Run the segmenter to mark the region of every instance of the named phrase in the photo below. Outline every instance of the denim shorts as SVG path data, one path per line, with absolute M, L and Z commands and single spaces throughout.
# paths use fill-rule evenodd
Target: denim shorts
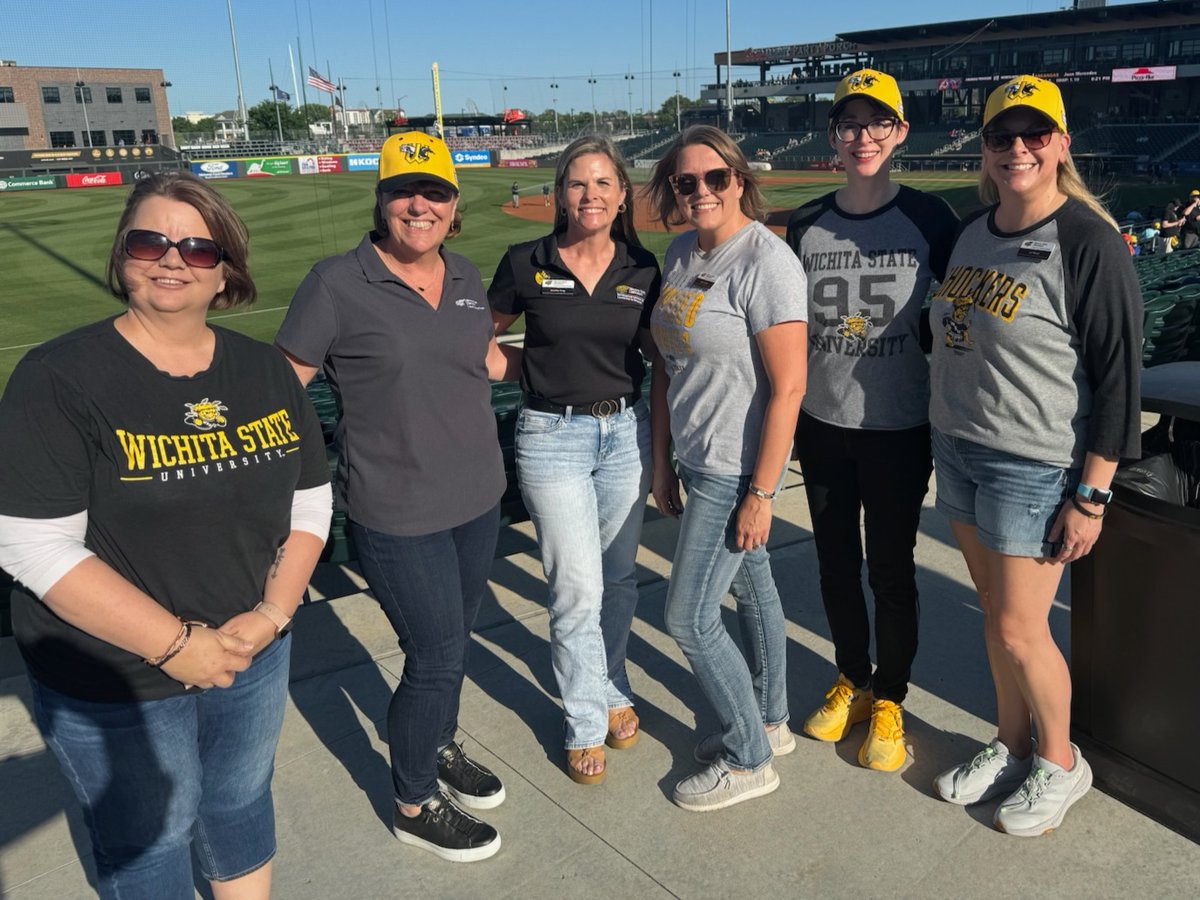
M 39 727 L 79 800 L 92 842 L 101 897 L 167 900 L 193 896 L 192 852 L 196 855 L 202 875 L 209 881 L 229 881 L 254 871 L 272 859 L 276 849 L 271 780 L 288 687 L 290 636 L 285 636 L 265 648 L 231 686 L 148 701 L 104 703 L 81 700 L 51 690 L 31 676 L 34 712 Z
M 936 506 L 947 518 L 974 526 L 983 545 L 1001 554 L 1020 557 L 1045 558 L 1055 556 L 1061 547 L 1061 541 L 1049 542 L 1049 535 L 1062 504 L 1074 493 L 1080 481 L 1081 470 L 1064 468 L 1017 456 L 964 439 L 947 435 L 934 429 L 932 438 L 937 490 Z

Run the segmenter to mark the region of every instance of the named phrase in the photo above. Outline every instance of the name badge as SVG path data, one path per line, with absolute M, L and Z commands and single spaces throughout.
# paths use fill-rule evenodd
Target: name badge
M 1032 240 L 1024 240 L 1018 250 L 1018 256 L 1043 260 L 1049 259 L 1053 253 L 1056 247 L 1055 243 Z
M 716 276 L 705 274 L 698 274 L 691 282 L 690 287 L 696 288 L 702 290 L 707 290 L 713 287 L 716 280 Z
M 551 278 L 544 278 L 540 284 L 542 295 L 566 295 L 575 293 L 576 283 L 573 279 Z

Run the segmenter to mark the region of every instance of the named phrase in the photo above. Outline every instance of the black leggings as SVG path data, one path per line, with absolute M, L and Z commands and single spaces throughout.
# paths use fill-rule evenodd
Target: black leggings
M 918 643 L 919 602 L 915 578 L 914 550 L 921 508 L 932 469 L 929 425 L 895 431 L 844 428 L 826 424 L 802 412 L 797 431 L 797 444 L 812 520 L 819 565 L 821 593 L 835 648 L 835 658 L 839 671 L 861 688 L 871 682 L 870 627 L 861 578 L 863 546 L 859 528 L 860 512 L 864 512 L 868 579 L 875 601 L 876 670 L 873 681 L 874 696 L 900 703 L 904 700 Z

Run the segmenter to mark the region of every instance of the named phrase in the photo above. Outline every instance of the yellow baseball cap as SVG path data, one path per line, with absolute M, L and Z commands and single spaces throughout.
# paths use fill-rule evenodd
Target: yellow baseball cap
M 411 131 L 390 136 L 383 144 L 380 152 L 377 189 L 384 192 L 395 190 L 407 184 L 418 181 L 432 181 L 442 183 L 459 192 L 459 185 L 449 149 L 440 138 L 417 131 Z
M 864 68 L 849 74 L 840 81 L 835 91 L 833 103 L 830 109 L 830 119 L 834 117 L 846 103 L 856 98 L 870 99 L 883 106 L 894 114 L 900 121 L 904 121 L 903 100 L 896 80 L 888 74 L 868 68 Z
M 1004 83 L 991 92 L 985 106 L 982 125 L 984 129 L 997 116 L 1011 109 L 1022 107 L 1028 107 L 1048 118 L 1060 132 L 1067 133 L 1066 114 L 1061 92 L 1054 83 L 1029 75 L 1020 75 Z

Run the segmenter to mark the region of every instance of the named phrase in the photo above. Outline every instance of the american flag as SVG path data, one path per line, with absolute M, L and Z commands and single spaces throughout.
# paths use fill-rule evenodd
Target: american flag
M 306 83 L 311 86 L 319 90 L 331 93 L 335 93 L 336 89 L 334 84 L 326 79 L 318 72 L 314 68 L 310 67 L 308 77 Z

